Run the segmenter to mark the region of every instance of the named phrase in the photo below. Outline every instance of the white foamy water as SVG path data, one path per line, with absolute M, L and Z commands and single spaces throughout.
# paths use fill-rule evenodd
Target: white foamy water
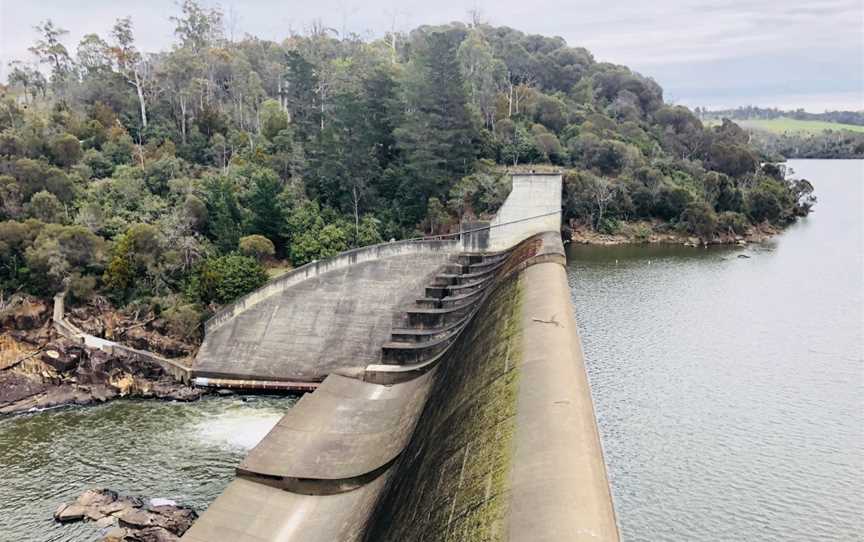
M 193 429 L 194 433 L 202 442 L 246 450 L 250 449 L 260 442 L 284 415 L 288 410 L 272 408 L 251 408 L 240 406 L 235 406 L 212 416 L 207 417 L 197 422 Z

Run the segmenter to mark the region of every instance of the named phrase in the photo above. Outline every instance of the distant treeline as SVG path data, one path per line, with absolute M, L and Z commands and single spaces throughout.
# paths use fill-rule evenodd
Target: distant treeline
M 763 131 L 753 131 L 751 143 L 772 159 L 777 160 L 781 157 L 792 159 L 798 158 L 817 159 L 843 159 L 864 158 L 864 133 L 845 130 L 843 131 L 827 131 L 815 134 L 802 133 L 792 134 L 776 134 Z
M 698 107 L 694 110 L 702 120 L 727 118 L 736 120 L 791 118 L 799 120 L 812 120 L 864 126 L 864 111 L 830 111 L 822 113 L 810 113 L 802 109 L 792 110 L 783 110 L 776 108 L 763 108 L 750 106 L 719 110 L 709 110 Z

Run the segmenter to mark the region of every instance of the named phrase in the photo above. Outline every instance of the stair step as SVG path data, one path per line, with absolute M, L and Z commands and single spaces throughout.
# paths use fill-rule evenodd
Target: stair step
M 484 290 L 482 289 L 475 290 L 460 294 L 446 297 L 440 300 L 440 304 L 441 308 L 456 306 L 461 306 L 462 302 L 475 300 L 480 297 Z
M 425 293 L 427 298 L 434 298 L 438 299 L 442 298 L 446 296 L 448 292 L 448 286 L 427 286 L 425 289 Z
M 425 308 L 441 308 L 442 304 L 441 298 L 429 297 L 421 298 L 415 300 L 416 307 Z

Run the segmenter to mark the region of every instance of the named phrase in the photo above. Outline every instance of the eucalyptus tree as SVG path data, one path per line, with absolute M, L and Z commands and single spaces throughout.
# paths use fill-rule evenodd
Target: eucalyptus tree
M 126 79 L 129 84 L 135 89 L 139 104 L 142 125 L 145 130 L 148 124 L 145 90 L 149 73 L 149 65 L 135 46 L 131 17 L 117 19 L 112 29 L 112 35 L 114 42 L 110 48 L 118 70 Z
M 10 71 L 7 80 L 10 85 L 20 85 L 24 92 L 23 96 L 26 104 L 29 96 L 34 102 L 39 94 L 45 95 L 47 86 L 47 82 L 43 74 L 39 71 L 28 65 L 23 62 L 15 60 L 9 63 Z
M 69 31 L 54 25 L 52 19 L 48 19 L 33 28 L 39 33 L 40 39 L 28 50 L 38 57 L 40 63 L 49 65 L 51 70 L 51 82 L 56 92 L 62 94 L 66 84 L 66 80 L 72 68 L 72 59 L 66 47 L 61 40 Z

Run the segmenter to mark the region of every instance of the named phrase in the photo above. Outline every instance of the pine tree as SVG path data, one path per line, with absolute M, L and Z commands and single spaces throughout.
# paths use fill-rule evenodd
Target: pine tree
M 468 110 L 464 83 L 457 58 L 457 51 L 462 37 L 458 31 L 434 31 L 421 38 L 409 72 L 406 87 L 408 111 L 402 124 L 396 131 L 398 146 L 404 154 L 405 167 L 409 175 L 410 186 L 403 186 L 402 192 L 416 215 L 422 217 L 428 197 L 443 197 L 458 179 L 471 172 L 476 155 L 475 144 L 479 137 L 477 128 Z

